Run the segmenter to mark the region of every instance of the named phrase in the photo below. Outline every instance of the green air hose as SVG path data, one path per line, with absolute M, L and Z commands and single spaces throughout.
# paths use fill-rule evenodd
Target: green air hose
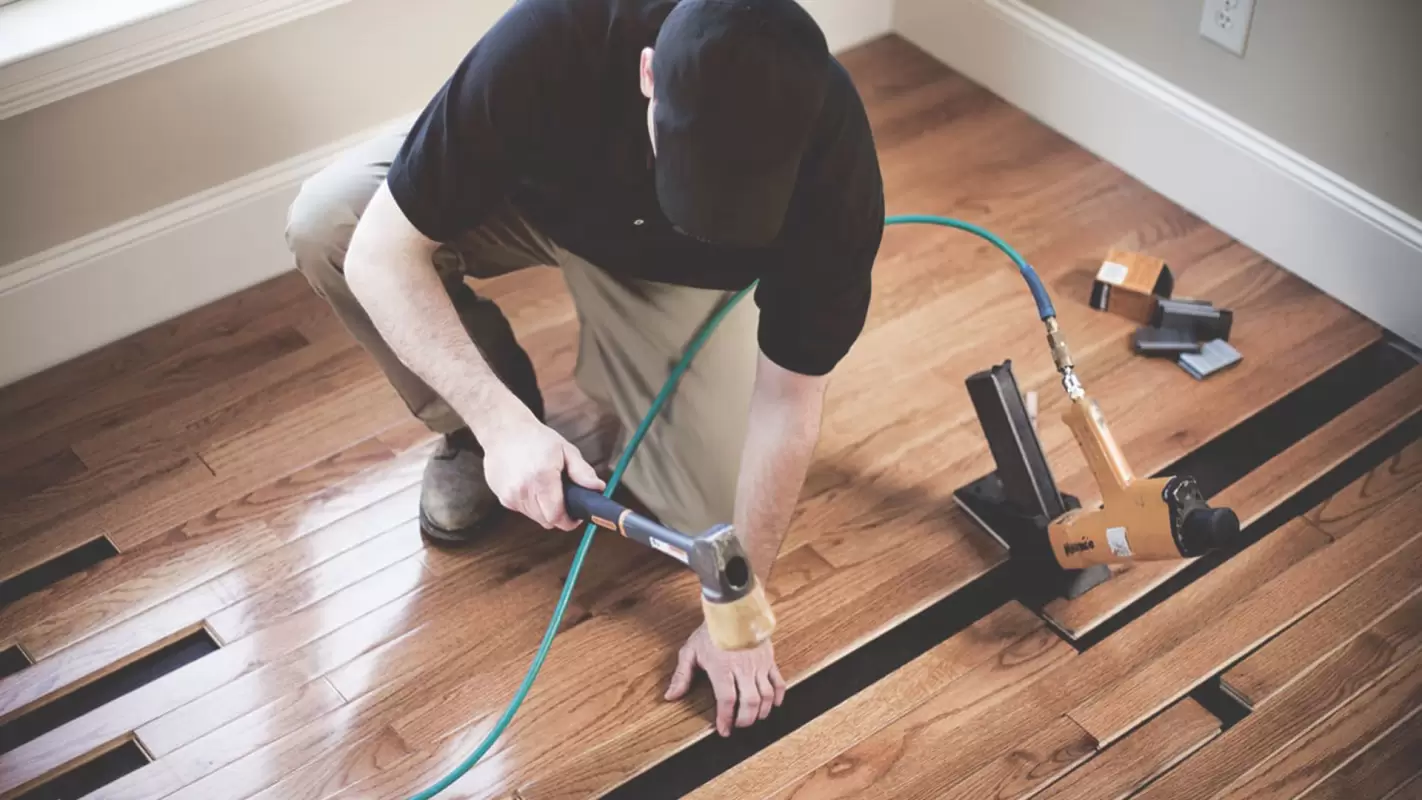
M 594 524 L 588 524 L 570 567 L 568 576 L 542 640 L 524 678 L 502 715 L 478 747 L 453 770 L 435 784 L 413 796 L 410 800 L 429 800 L 458 780 L 482 758 L 504 732 L 529 692 L 547 656 L 597 528 Z M 649 429 L 696 355 L 732 308 L 755 288 L 753 283 L 735 295 L 717 311 L 691 341 L 686 351 L 667 379 L 617 461 L 603 494 L 609 498 L 619 485 L 622 475 Z M 1006 254 L 1019 269 L 1030 288 L 1042 320 L 1054 319 L 1055 313 L 1046 291 L 1035 271 L 1020 255 L 996 235 L 974 224 L 946 217 L 923 215 L 888 216 L 886 225 L 910 223 L 930 224 L 960 229 L 984 238 Z

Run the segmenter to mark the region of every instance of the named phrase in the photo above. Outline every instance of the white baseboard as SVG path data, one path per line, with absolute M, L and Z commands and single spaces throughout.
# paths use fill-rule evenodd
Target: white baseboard
M 1332 296 L 1416 345 L 1422 342 L 1422 223 L 1328 170 L 1018 0 L 897 0 L 893 23 L 899 34 L 950 66 Z
M 0 268 L 0 387 L 287 271 L 294 266 L 283 236 L 287 210 L 302 182 L 347 147 L 388 127 L 382 125 L 71 241 Z M 408 124 L 409 114 L 387 125 Z
M 892 0 L 799 0 L 821 28 L 832 51 L 839 52 L 891 32 L 892 28 Z

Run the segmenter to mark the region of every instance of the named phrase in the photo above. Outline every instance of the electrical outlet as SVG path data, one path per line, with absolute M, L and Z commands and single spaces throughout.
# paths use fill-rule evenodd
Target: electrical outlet
M 1205 0 L 1200 26 L 1200 34 L 1204 37 L 1239 56 L 1243 57 L 1255 0 Z

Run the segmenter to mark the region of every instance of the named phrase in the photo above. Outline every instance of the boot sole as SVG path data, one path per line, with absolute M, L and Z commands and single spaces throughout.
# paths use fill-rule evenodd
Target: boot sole
M 489 532 L 492 527 L 503 515 L 503 509 L 496 509 L 472 525 L 456 530 L 443 528 L 433 523 L 421 508 L 419 515 L 420 532 L 423 538 L 435 545 L 446 548 L 458 548 L 465 547 L 473 543 Z

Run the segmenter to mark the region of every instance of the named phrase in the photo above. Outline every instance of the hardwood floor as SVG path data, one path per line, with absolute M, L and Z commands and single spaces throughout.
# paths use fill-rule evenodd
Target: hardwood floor
M 0 724 L 22 728 L 57 704 L 83 702 L 115 675 L 192 632 L 211 636 L 217 650 L 106 699 L 0 754 L 0 797 L 5 800 L 133 741 L 152 761 L 91 793 L 90 798 L 402 798 L 457 765 L 491 727 L 522 678 L 564 581 L 576 539 L 509 518 L 478 547 L 449 553 L 424 546 L 415 525 L 420 475 L 432 441 L 299 275 L 289 274 L 0 390 L 0 582 L 102 537 L 119 553 L 0 607 L 0 649 L 17 646 L 35 663 L 0 679 Z M 1135 565 L 1079 599 L 1035 610 L 1013 599 L 696 790 L 692 797 L 1361 797 L 1399 791 L 1415 776 L 1419 681 L 1422 443 L 1416 443 L 1083 651 L 1076 643 L 1188 565 Z M 887 37 L 842 57 L 865 97 L 883 161 L 889 210 L 965 217 L 995 230 L 1036 265 L 1051 291 L 1080 372 L 1138 475 L 1156 472 L 1380 340 L 1376 326 L 899 40 Z M 768 590 L 781 622 L 774 646 L 792 687 L 1007 562 L 1008 554 L 952 502 L 952 491 L 993 469 L 963 380 L 1008 357 L 1024 390 L 1039 392 L 1042 442 L 1062 487 L 1089 504 L 1098 494 L 1060 413 L 1065 403 L 1025 286 L 998 250 L 960 232 L 896 226 L 884 236 L 868 327 L 831 387 L 818 454 Z M 694 578 L 668 559 L 613 536 L 595 543 L 550 656 L 523 709 L 491 753 L 443 796 L 532 799 L 597 797 L 712 734 L 710 692 L 704 681 L 681 703 L 661 699 L 679 646 L 701 618 Z M 1088 308 L 1091 276 L 1110 247 L 1144 248 L 1170 262 L 1179 296 L 1205 297 L 1236 312 L 1231 341 L 1245 356 L 1236 368 L 1199 382 L 1172 363 L 1131 354 L 1132 322 Z M 478 285 L 502 306 L 536 365 L 552 422 L 599 464 L 610 459 L 614 427 L 574 386 L 577 316 L 556 272 L 538 268 Z M 1246 522 L 1262 518 L 1306 485 L 1414 417 L 1422 406 L 1422 366 L 1405 372 L 1222 491 Z M 1212 678 L 1252 710 L 1227 727 L 1195 695 Z

